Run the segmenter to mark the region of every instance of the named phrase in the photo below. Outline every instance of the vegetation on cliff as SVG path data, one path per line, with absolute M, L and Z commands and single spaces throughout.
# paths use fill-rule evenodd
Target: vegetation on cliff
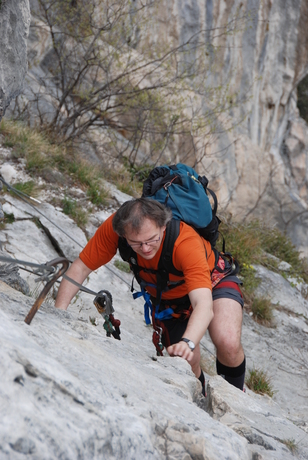
M 206 84 L 209 75 L 217 72 L 220 59 L 219 37 L 236 33 L 248 20 L 237 16 L 222 29 L 209 31 L 199 30 L 180 42 L 178 38 L 155 41 L 148 31 L 152 27 L 151 16 L 157 12 L 153 2 L 140 2 L 138 7 L 129 0 L 119 0 L 112 3 L 80 0 L 69 5 L 61 0 L 38 0 L 37 8 L 32 11 L 33 19 L 32 30 L 34 35 L 45 34 L 47 53 L 39 64 L 47 78 L 39 78 L 40 90 L 25 104 L 18 100 L 15 106 L 16 121 L 3 120 L 0 126 L 4 146 L 12 148 L 11 156 L 14 161 L 24 161 L 26 170 L 34 179 L 24 184 L 15 184 L 26 193 L 35 194 L 36 178 L 41 177 L 46 181 L 60 184 L 64 191 L 64 198 L 56 203 L 81 226 L 85 226 L 91 207 L 86 210 L 69 191 L 74 186 L 82 189 L 93 207 L 105 206 L 109 200 L 102 178 L 112 182 L 122 191 L 134 196 L 140 195 L 143 180 L 149 171 L 149 164 L 160 164 L 167 150 L 176 161 L 176 153 L 181 148 L 181 160 L 194 164 L 202 160 L 219 114 L 226 113 L 241 101 L 229 92 L 228 82 L 223 86 L 215 87 Z M 270 228 L 262 221 L 251 221 L 235 225 L 226 218 L 220 229 L 227 242 L 227 250 L 239 261 L 243 280 L 246 305 L 251 309 L 255 319 L 267 325 L 271 324 L 272 305 L 265 299 L 257 299 L 254 294 L 258 284 L 253 264 L 261 264 L 273 270 L 280 271 L 277 260 L 284 260 L 292 266 L 287 275 L 308 281 L 308 268 L 300 258 L 297 250 L 287 237 L 275 227 Z M 94 166 L 87 157 L 86 142 L 100 152 L 106 152 L 113 159 L 112 168 L 104 160 Z M 304 103 L 306 87 L 304 79 L 299 88 L 299 103 Z M 196 97 L 208 101 L 208 108 L 198 105 Z M 30 58 L 30 65 L 36 66 L 35 58 Z M 28 127 L 20 120 L 28 121 Z M 211 35 L 210 46 L 207 38 Z
M 2 142 L 5 147 L 11 148 L 11 161 L 25 161 L 25 169 L 33 179 L 25 184 L 17 184 L 18 188 L 27 193 L 34 195 L 40 177 L 51 184 L 56 181 L 65 193 L 65 197 L 56 204 L 62 207 L 64 213 L 70 215 L 82 228 L 86 223 L 87 215 L 91 208 L 86 209 L 70 193 L 70 189 L 74 186 L 83 189 L 90 202 L 97 207 L 104 207 L 108 202 L 108 193 L 105 189 L 102 178 L 108 179 L 128 194 L 139 196 L 142 188 L 142 182 L 147 174 L 147 167 L 133 167 L 127 162 L 119 174 L 108 172 L 101 167 L 92 165 L 79 158 L 72 148 L 66 145 L 59 145 L 43 132 L 26 126 L 19 122 L 2 120 L 0 127 L 0 134 L 3 138 Z M 253 265 L 261 264 L 284 275 L 308 282 L 308 270 L 307 263 L 301 259 L 299 253 L 288 237 L 276 227 L 270 227 L 264 222 L 257 220 L 236 224 L 224 218 L 220 230 L 226 241 L 226 249 L 239 261 L 241 274 L 244 284 L 243 290 L 246 306 L 252 312 L 255 319 L 265 325 L 271 325 L 272 304 L 265 298 L 259 299 L 254 295 L 260 281 L 256 277 Z M 286 272 L 278 266 L 281 260 L 287 262 L 292 267 Z M 218 250 L 221 244 L 220 239 L 218 243 Z
M 36 41 L 29 53 L 30 69 L 39 65 L 39 71 L 35 73 L 37 84 L 26 102 L 20 98 L 15 105 L 15 116 L 42 127 L 56 137 L 58 142 L 79 144 L 88 141 L 98 149 L 118 159 L 126 158 L 130 165 L 161 162 L 165 155 L 175 157 L 180 149 L 182 162 L 194 163 L 203 159 L 211 136 L 218 128 L 218 117 L 223 113 L 228 114 L 232 108 L 242 103 L 246 95 L 232 94 L 227 79 L 223 85 L 208 84 L 210 76 L 221 72 L 223 65 L 221 43 L 222 37 L 234 34 L 247 25 L 249 19 L 236 16 L 223 27 L 206 30 L 199 27 L 180 38 L 176 32 L 174 38 L 155 36 L 153 17 L 160 18 L 159 2 L 120 0 L 111 3 L 80 0 L 69 4 L 60 0 L 38 0 L 36 8 L 32 10 L 32 37 L 36 37 Z M 41 62 L 38 62 L 37 49 L 41 40 L 46 42 Z M 232 126 L 230 119 L 225 125 L 225 129 Z M 44 79 L 40 76 L 43 69 Z

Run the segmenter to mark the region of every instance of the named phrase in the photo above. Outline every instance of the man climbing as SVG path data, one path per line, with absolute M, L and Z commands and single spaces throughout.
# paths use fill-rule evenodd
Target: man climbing
M 178 275 L 169 274 L 169 288 L 163 290 L 160 298 L 157 303 L 157 282 L 160 273 L 158 267 L 166 234 L 166 230 L 172 221 L 172 211 L 157 201 L 145 198 L 139 198 L 125 203 L 99 227 L 95 234 L 68 270 L 67 275 L 79 283 L 83 282 L 92 271 L 109 262 L 116 253 L 120 243 L 133 250 L 136 255 L 139 272 L 139 281 L 145 290 L 151 297 L 152 302 L 159 304 L 159 312 L 171 307 L 174 314 L 168 319 L 152 319 L 156 330 L 163 330 L 162 341 L 170 356 L 178 356 L 188 361 L 195 375 L 201 381 L 203 394 L 205 390 L 204 376 L 200 366 L 200 342 L 207 329 L 217 351 L 217 373 L 237 388 L 243 390 L 245 373 L 245 357 L 241 342 L 242 313 L 243 301 L 239 286 L 240 280 L 227 269 L 228 261 L 218 256 L 217 251 L 213 250 L 210 243 L 198 235 L 195 230 L 184 222 L 180 222 L 179 235 L 174 243 L 172 257 L 174 267 L 179 271 Z M 60 286 L 56 301 L 56 307 L 65 311 L 78 289 L 75 285 L 63 279 Z

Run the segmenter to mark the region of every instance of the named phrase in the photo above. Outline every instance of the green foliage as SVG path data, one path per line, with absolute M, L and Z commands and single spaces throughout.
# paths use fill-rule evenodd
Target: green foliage
M 125 157 L 123 157 L 123 163 L 127 171 L 129 172 L 131 177 L 131 181 L 137 180 L 138 182 L 143 183 L 143 182 L 148 176 L 150 172 L 153 168 L 153 165 L 146 164 L 139 166 L 132 163 Z
M 85 225 L 87 222 L 87 212 L 81 208 L 76 201 L 69 198 L 70 197 L 65 197 L 62 201 L 63 212 L 67 215 L 69 216 L 76 221 L 77 225 L 81 227 Z
M 117 186 L 120 191 L 128 195 L 135 196 L 137 197 L 140 196 L 142 192 L 142 188 L 141 188 L 138 183 L 135 187 L 134 184 L 129 180 L 125 180 L 124 182 L 122 179 L 119 183 L 117 180 Z M 137 189 L 137 193 L 136 191 Z
M 259 220 L 255 220 L 248 223 L 239 224 L 223 223 L 220 229 L 226 240 L 226 250 L 232 254 L 240 264 L 240 275 L 243 279 L 244 287 L 243 289 L 245 301 L 249 304 L 253 303 L 254 296 L 254 292 L 259 283 L 254 274 L 253 264 L 262 264 L 269 267 L 272 270 L 278 271 L 277 264 L 267 257 L 266 253 L 271 254 L 280 259 L 287 262 L 292 265 L 292 270 L 288 273 L 293 276 L 299 277 L 308 283 L 308 270 L 307 263 L 299 257 L 299 253 L 288 237 L 276 228 L 267 226 Z
M 39 152 L 38 153 L 34 153 L 30 156 L 28 156 L 26 164 L 26 169 L 30 172 L 37 172 L 39 173 L 43 171 L 47 166 L 49 162 L 47 158 Z
M 265 297 L 255 297 L 253 300 L 251 308 L 252 314 L 253 312 L 253 317 L 260 323 L 264 325 L 270 325 L 273 317 L 273 307 L 271 302 L 269 298 Z
M 129 0 L 117 0 L 113 2 L 90 0 L 67 1 L 61 0 L 38 0 L 32 13 L 34 26 L 39 30 L 44 23 L 44 33 L 49 35 L 47 42 L 52 43 L 52 59 L 48 64 L 48 76 L 41 80 L 41 88 L 26 106 L 16 103 L 16 114 L 27 119 L 27 114 L 34 116 L 35 111 L 30 109 L 50 95 L 55 111 L 41 111 L 35 122 L 48 131 L 55 133 L 55 142 L 67 143 L 83 141 L 88 137 L 93 141 L 92 132 L 104 131 L 104 144 L 109 154 L 120 158 L 125 155 L 132 165 L 136 164 L 138 151 L 146 152 L 146 162 L 150 159 L 156 164 L 181 150 L 182 160 L 199 158 L 205 154 L 205 146 L 218 125 L 218 116 L 229 111 L 243 102 L 228 84 L 229 74 L 220 79 L 216 77 L 222 75 L 223 59 L 222 37 L 234 34 L 246 27 L 247 17 L 243 20 L 238 14 L 222 28 L 205 31 L 202 27 L 192 31 L 183 42 L 172 34 L 154 37 L 152 31 L 160 21 L 166 21 L 159 1 L 133 2 Z M 28 165 L 30 171 L 39 164 L 39 158 Z M 199 102 L 207 100 L 207 109 Z M 32 61 L 28 64 L 37 65 L 36 58 Z M 59 91 L 53 90 L 56 83 Z
M 301 259 L 299 251 L 297 250 L 295 246 L 287 236 L 276 228 L 271 228 L 269 229 L 263 229 L 260 235 L 260 238 L 263 250 L 290 264 L 293 268 L 289 271 L 289 275 L 303 279 L 306 282 L 308 282 L 308 267 L 306 259 Z M 266 258 L 263 253 L 263 255 L 260 262 L 266 265 Z
M 221 225 L 221 231 L 224 235 L 228 243 L 228 250 L 235 255 L 235 257 L 244 263 L 250 264 L 255 262 L 260 263 L 264 256 L 264 251 L 269 253 L 293 265 L 301 264 L 298 252 L 288 237 L 275 227 L 269 227 L 259 220 L 254 220 L 248 223 L 233 225 L 229 223 Z
M 148 176 L 153 166 L 147 164 L 139 166 L 131 162 L 125 157 L 122 158 L 124 167 L 123 167 L 122 171 L 114 175 L 113 181 L 116 181 L 117 187 L 124 193 L 134 196 L 141 196 L 143 187 L 143 182 Z
M 20 122 L 9 121 L 3 119 L 0 124 L 0 132 L 4 137 L 4 145 L 8 147 L 12 148 L 12 157 L 16 159 L 23 158 L 26 160 L 26 170 L 34 177 L 44 173 L 50 168 L 56 168 L 64 175 L 68 184 L 73 182 L 84 187 L 91 202 L 96 205 L 105 204 L 108 196 L 107 192 L 104 188 L 101 179 L 104 175 L 104 171 L 102 167 L 93 168 L 93 166 L 75 155 L 69 146 L 65 146 L 58 145 L 52 142 L 45 132 L 31 128 Z M 83 222 L 85 218 L 80 211 L 78 221 Z M 29 181 L 24 187 L 31 187 L 33 181 Z M 48 177 L 48 173 L 44 175 Z M 23 192 L 29 194 L 28 192 Z
M 63 212 L 67 215 L 71 215 L 73 213 L 76 208 L 76 201 L 69 198 L 65 197 L 62 201 Z
M 243 288 L 244 300 L 248 303 L 253 298 L 256 288 L 258 287 L 260 283 L 260 279 L 256 278 L 255 274 L 255 270 L 252 265 L 249 265 L 245 263 L 242 263 L 241 267 L 240 272 L 241 277 L 244 279 L 244 290 Z
M 271 397 L 273 396 L 275 392 L 274 391 L 271 384 L 270 379 L 266 374 L 265 372 L 259 369 L 254 368 L 249 370 L 245 382 L 248 388 L 258 394 L 265 394 Z
M 298 448 L 294 439 L 288 439 L 286 440 L 281 440 L 282 443 L 285 444 L 292 453 L 293 454 L 297 452 Z
M 261 243 L 259 238 L 259 234 L 254 223 L 251 223 L 247 225 L 232 225 L 229 221 L 228 224 L 222 223 L 220 230 L 226 241 L 226 250 L 232 254 L 239 263 L 240 267 L 240 275 L 243 280 L 243 291 L 244 299 L 246 304 L 251 304 L 254 296 L 254 292 L 260 282 L 255 276 L 255 271 L 252 265 L 257 263 L 261 260 L 262 250 Z
M 12 159 L 18 159 L 22 158 L 26 160 L 26 169 L 28 172 L 39 173 L 47 166 L 54 163 L 54 154 L 59 152 L 60 148 L 49 141 L 44 133 L 35 129 L 32 129 L 20 122 L 15 122 L 2 119 L 0 126 L 0 132 L 4 137 L 3 145 L 12 149 Z
M 285 234 L 281 232 L 276 228 L 272 227 L 273 228 L 262 228 L 260 235 L 263 250 L 277 257 L 282 260 L 287 262 L 294 267 L 301 265 L 301 261 L 299 257 L 299 253 L 296 248 L 291 241 Z
M 73 161 L 70 161 L 68 167 L 67 165 L 68 172 L 77 178 L 82 184 L 89 185 L 91 184 L 93 179 L 95 176 L 95 171 L 92 165 L 82 162 L 81 163 L 73 159 Z M 61 164 L 62 169 L 63 168 L 64 164 Z
M 69 172 L 76 177 L 79 182 L 87 187 L 87 191 L 86 192 L 89 199 L 93 204 L 99 206 L 107 203 L 108 193 L 104 188 L 101 179 L 103 175 L 102 168 L 98 167 L 94 168 L 91 164 L 87 163 L 84 161 L 79 161 L 73 160 L 67 167 Z
M 106 204 L 107 200 L 108 194 L 104 188 L 97 179 L 89 184 L 87 191 L 87 195 L 90 200 L 93 204 L 98 206 L 101 205 Z
M 14 222 L 15 220 L 14 214 L 12 213 L 8 213 L 4 212 L 4 223 L 6 223 L 10 224 Z
M 17 190 L 27 195 L 34 197 L 37 193 L 36 185 L 35 181 L 31 180 L 23 183 L 22 182 L 14 183 L 13 187 Z
M 92 325 L 97 326 L 98 324 L 98 319 L 95 317 L 89 316 L 89 320 Z
M 126 273 L 130 273 L 130 267 L 128 263 L 124 261 L 122 261 L 116 260 L 114 263 L 115 266 L 120 270 Z
M 140 197 L 142 193 L 142 183 L 134 178 L 124 165 L 118 170 L 109 169 L 107 172 L 105 169 L 105 179 L 115 184 L 120 191 L 129 195 L 136 197 Z
M 38 217 L 33 217 L 32 220 L 34 224 L 35 224 L 37 228 L 41 229 L 43 228 L 40 220 Z
M 227 224 L 221 223 L 220 230 L 226 241 L 226 246 L 227 252 L 230 252 L 239 262 L 242 268 L 246 264 L 247 267 L 254 263 L 258 262 L 261 258 L 262 250 L 258 226 L 258 222 L 252 222 L 248 224 L 231 224 L 229 221 Z

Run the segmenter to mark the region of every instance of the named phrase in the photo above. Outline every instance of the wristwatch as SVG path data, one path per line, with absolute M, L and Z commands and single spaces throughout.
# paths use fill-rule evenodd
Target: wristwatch
M 181 338 L 180 341 L 182 341 L 188 344 L 188 345 L 192 352 L 195 348 L 195 346 L 194 342 L 193 342 L 190 340 L 186 338 Z

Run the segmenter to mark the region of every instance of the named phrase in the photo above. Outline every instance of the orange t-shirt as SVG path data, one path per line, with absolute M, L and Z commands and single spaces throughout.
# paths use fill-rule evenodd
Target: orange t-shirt
M 207 288 L 212 289 L 211 284 L 211 273 L 215 265 L 215 256 L 210 243 L 202 238 L 188 225 L 181 221 L 180 228 L 180 233 L 174 245 L 173 256 L 173 263 L 175 268 L 184 274 L 185 283 L 162 294 L 162 299 L 173 299 L 182 297 L 186 295 L 191 291 L 198 288 Z M 109 262 L 117 252 L 119 238 L 112 228 L 112 224 L 113 214 L 101 225 L 80 254 L 80 258 L 90 270 L 94 270 Z M 163 244 L 163 240 L 159 249 L 152 259 L 148 260 L 144 259 L 138 253 L 137 258 L 138 265 L 145 268 L 157 270 L 158 264 L 161 254 Z M 141 271 L 140 276 L 147 282 L 156 284 L 156 275 Z M 170 274 L 169 281 L 177 281 L 183 278 Z M 146 288 L 150 294 L 155 296 L 155 288 Z

